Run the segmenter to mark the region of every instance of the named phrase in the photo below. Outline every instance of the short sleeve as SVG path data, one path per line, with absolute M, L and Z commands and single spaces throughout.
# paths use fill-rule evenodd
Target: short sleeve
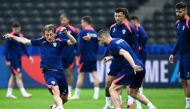
M 41 39 L 33 39 L 35 40 L 31 40 L 31 45 L 36 46 L 40 46 Z
M 114 45 L 110 46 L 109 51 L 110 49 L 111 53 L 116 54 L 114 55 L 119 55 L 119 53 L 122 48 L 117 45 L 118 44 L 112 44 Z

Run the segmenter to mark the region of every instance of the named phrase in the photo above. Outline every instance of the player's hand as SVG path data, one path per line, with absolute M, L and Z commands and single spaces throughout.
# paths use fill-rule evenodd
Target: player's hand
M 91 37 L 88 33 L 87 35 L 82 38 L 87 41 L 91 40 Z
M 33 63 L 34 61 L 32 57 L 30 55 L 29 57 L 30 63 Z
M 170 55 L 169 58 L 169 63 L 173 64 L 174 62 L 174 55 Z
M 6 38 L 10 38 L 14 36 L 10 34 L 6 34 L 2 37 Z
M 105 56 L 103 60 L 104 64 L 114 58 L 111 56 L 106 56 L 106 58 Z
M 140 66 L 136 65 L 134 66 L 133 67 L 133 68 L 136 74 L 137 71 L 138 72 L 143 71 L 143 68 Z
M 66 27 L 63 27 L 59 30 L 61 31 L 65 34 L 67 35 L 68 33 Z
M 7 61 L 5 62 L 7 66 L 11 66 L 11 62 L 9 61 Z

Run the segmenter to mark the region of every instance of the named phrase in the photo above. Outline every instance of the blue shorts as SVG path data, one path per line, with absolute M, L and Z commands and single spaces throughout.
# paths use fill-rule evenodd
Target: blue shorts
M 68 85 L 64 72 L 60 70 L 61 71 L 53 71 L 47 70 L 43 70 L 45 80 L 49 90 L 53 96 L 53 94 L 51 88 L 53 86 L 59 86 L 59 88 L 60 94 L 64 95 L 68 95 Z
M 70 56 L 66 57 L 62 57 L 63 68 L 66 69 L 71 68 L 69 69 L 73 69 L 75 64 L 74 59 L 75 61 L 75 57 L 73 56 Z
M 132 68 L 130 69 L 123 68 L 117 75 L 113 82 L 114 83 L 117 85 L 121 85 L 128 86 L 128 84 L 130 88 L 140 88 L 142 84 L 143 80 L 145 76 L 145 70 L 144 70 L 140 72 L 136 72 L 136 74 L 135 74 L 133 69 Z
M 81 61 L 78 67 L 78 72 L 82 72 L 86 73 L 90 72 L 97 71 L 97 62 L 95 61 L 85 61 L 83 62 Z
M 10 68 L 12 73 L 15 75 L 18 75 L 16 74 L 20 73 L 21 67 L 21 60 L 18 60 L 12 59 L 10 60 L 11 64 Z
M 179 67 L 180 74 L 180 78 L 186 80 L 190 79 L 190 56 L 184 56 L 186 57 L 181 57 Z
M 123 69 L 117 68 L 119 69 L 110 69 L 109 73 L 107 74 L 110 76 L 117 76 L 117 74 Z

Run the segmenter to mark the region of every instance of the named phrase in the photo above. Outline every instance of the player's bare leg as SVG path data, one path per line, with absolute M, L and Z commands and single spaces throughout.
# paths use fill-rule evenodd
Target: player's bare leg
M 137 109 L 142 109 L 141 102 L 140 103 L 137 99 L 136 101 L 136 105 Z M 139 91 L 142 95 L 143 93 L 143 89 L 142 85 L 139 89 Z
M 100 91 L 99 84 L 99 79 L 97 75 L 97 73 L 98 72 L 94 71 L 92 72 L 92 76 L 94 80 L 94 92 L 93 99 L 98 99 L 99 97 L 99 89 Z
M 62 100 L 63 104 L 64 104 L 68 101 L 67 96 L 68 95 L 65 95 L 61 94 L 60 96 Z
M 105 88 L 105 92 L 106 98 L 105 99 L 106 103 L 104 107 L 102 108 L 105 109 L 110 109 L 111 107 L 111 99 L 110 95 L 109 88 L 110 87 L 113 80 L 114 80 L 114 76 L 108 75 L 107 74 Z
M 74 95 L 70 98 L 69 99 L 69 100 L 78 99 L 80 98 L 80 92 L 83 85 L 84 75 L 83 71 L 82 73 L 81 71 L 79 74 L 78 72 L 78 77 L 75 91 Z
M 12 73 L 9 79 L 7 92 L 6 97 L 9 98 L 16 99 L 17 97 L 13 95 L 13 89 L 15 82 L 15 77 Z
M 134 98 L 138 100 L 142 103 L 146 105 L 148 105 L 146 106 L 150 109 L 156 109 L 156 107 L 146 98 L 143 94 L 139 93 L 139 88 L 130 88 L 130 95 Z
M 31 98 L 32 96 L 32 94 L 26 92 L 26 91 L 23 84 L 22 78 L 22 74 L 20 73 L 19 73 L 15 75 L 16 81 L 17 84 L 21 92 L 23 97 L 26 98 Z
M 118 90 L 121 90 L 123 86 L 124 85 L 117 85 L 114 83 L 112 83 L 109 89 L 109 90 L 111 97 L 113 103 L 115 108 L 117 109 L 121 109 L 121 105 L 119 95 Z
M 126 86 L 126 90 L 128 94 L 127 107 L 128 108 L 133 108 L 134 106 L 133 102 L 134 104 L 134 98 L 129 95 L 130 91 L 130 90 L 129 86 Z
M 58 86 L 54 86 L 51 88 L 53 95 L 54 101 L 56 105 L 56 108 L 63 109 L 63 102 L 60 96 L 59 86 L 58 88 Z
M 72 69 L 69 68 L 67 69 L 66 70 L 68 81 L 68 97 L 71 97 L 72 93 L 72 89 L 73 77 Z
M 182 86 L 184 90 L 184 92 L 186 99 L 186 107 L 184 108 L 189 109 L 190 109 L 190 80 L 187 80 L 181 79 Z

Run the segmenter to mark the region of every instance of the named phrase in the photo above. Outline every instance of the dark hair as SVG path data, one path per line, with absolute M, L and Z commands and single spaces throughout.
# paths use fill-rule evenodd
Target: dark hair
M 136 16 L 131 16 L 130 19 L 133 20 L 138 20 L 138 17 Z
M 56 32 L 56 28 L 53 24 L 49 24 L 45 26 L 42 31 L 43 33 L 44 35 L 45 33 L 45 31 L 53 31 L 55 33 Z
M 14 22 L 12 25 L 13 28 L 20 27 L 21 27 L 20 23 L 18 22 Z
M 86 16 L 82 17 L 82 19 L 83 21 L 89 23 L 87 24 L 92 24 L 92 18 L 89 16 Z
M 110 35 L 109 29 L 103 29 L 99 30 L 99 31 L 97 35 L 98 39 L 102 34 L 106 34 Z
M 130 20 L 129 13 L 128 9 L 120 7 L 115 9 L 115 13 L 117 13 L 121 12 L 125 15 L 125 19 L 126 17 L 129 21 Z
M 183 2 L 180 2 L 176 4 L 175 7 L 176 9 L 187 8 L 187 4 Z

